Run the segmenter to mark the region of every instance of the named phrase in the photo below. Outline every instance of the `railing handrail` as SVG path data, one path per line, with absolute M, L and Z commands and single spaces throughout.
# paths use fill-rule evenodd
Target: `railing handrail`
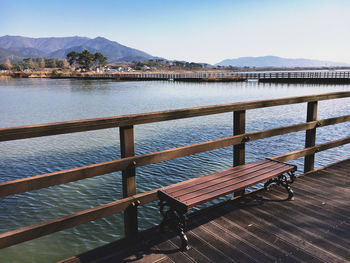
M 350 97 L 350 91 L 336 92 L 321 94 L 282 98 L 276 99 L 261 100 L 245 102 L 239 102 L 227 104 L 197 107 L 156 112 L 109 117 L 78 120 L 52 123 L 33 125 L 20 126 L 4 128 L 0 128 L 0 141 L 6 141 L 29 138 L 79 132 L 135 125 L 173 120 L 189 118 L 236 111 L 254 109 L 267 107 L 278 106 L 308 102 Z
M 170 160 L 186 156 L 217 149 L 240 144 L 243 142 L 253 141 L 285 134 L 301 131 L 313 129 L 317 127 L 323 127 L 350 121 L 350 114 L 342 116 L 287 126 L 237 135 L 185 146 L 154 152 L 109 161 L 56 172 L 28 177 L 11 181 L 0 182 L 0 197 L 16 194 L 71 182 L 93 177 L 105 174 L 124 170 L 131 167 L 139 167 Z

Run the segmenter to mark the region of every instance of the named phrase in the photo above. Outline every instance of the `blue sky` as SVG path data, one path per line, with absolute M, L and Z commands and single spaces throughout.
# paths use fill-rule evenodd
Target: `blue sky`
M 350 63 L 350 0 L 344 0 L 250 0 L 234 1 L 218 0 L 214 1 L 200 0 L 167 0 L 135 0 L 129 1 L 109 0 L 62 0 L 58 1 L 16 0 L 0 0 L 1 11 L 0 20 L 0 35 L 19 35 L 31 37 L 69 36 L 78 35 L 92 38 L 101 36 L 128 46 L 142 50 L 153 55 L 173 59 L 201 62 L 216 63 L 224 59 L 246 56 L 254 56 L 273 55 L 294 58 L 308 58 L 346 62 Z

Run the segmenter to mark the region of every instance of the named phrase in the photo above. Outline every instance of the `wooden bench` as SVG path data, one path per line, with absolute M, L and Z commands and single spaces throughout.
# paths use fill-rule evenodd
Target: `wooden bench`
M 295 180 L 294 173 L 298 167 L 269 159 L 265 159 L 257 162 L 241 165 L 218 172 L 187 181 L 181 184 L 168 186 L 158 191 L 158 196 L 160 200 L 160 212 L 163 216 L 163 220 L 160 225 L 161 230 L 164 230 L 164 226 L 167 225 L 172 229 L 176 230 L 182 241 L 182 250 L 189 250 L 187 235 L 185 235 L 186 215 L 187 211 L 196 206 L 204 203 L 235 192 L 244 191 L 244 189 L 253 185 L 266 181 L 264 185 L 265 190 L 271 183 L 284 186 L 288 193 L 288 200 L 293 199 L 293 192 L 289 185 Z M 169 208 L 165 211 L 164 206 Z

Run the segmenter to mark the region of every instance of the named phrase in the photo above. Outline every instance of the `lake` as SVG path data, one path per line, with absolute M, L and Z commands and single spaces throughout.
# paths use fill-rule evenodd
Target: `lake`
M 5 127 L 130 114 L 245 101 L 286 97 L 350 90 L 350 85 L 273 84 L 253 82 L 219 83 L 190 83 L 169 81 L 123 82 L 108 80 L 0 79 L 0 127 Z M 0 182 L 57 171 L 120 158 L 119 137 L 118 128 L 5 142 L 0 143 Z M 67 184 L 1 198 L 0 207 L 0 233 L 27 226 L 113 201 L 121 198 L 121 173 L 118 172 Z M 0 262 L 51 262 L 66 258 L 115 240 L 123 236 L 122 214 L 118 214 L 8 248 L 0 250 Z M 135 127 L 135 152 L 139 154 L 172 148 L 229 136 L 233 133 L 233 113 L 226 113 L 215 115 L 151 124 L 139 125 Z M 137 179 L 138 192 L 146 191 L 230 167 L 232 163 L 232 146 L 221 149 L 138 168 Z M 247 111 L 246 132 L 262 130 L 305 122 L 306 116 L 306 103 L 293 105 L 274 107 Z M 305 131 L 246 143 L 246 161 L 248 162 L 304 148 Z M 350 98 L 319 102 L 318 119 L 350 114 Z M 350 123 L 345 123 L 318 129 L 317 144 L 345 137 L 350 136 Z M 316 167 L 320 167 L 349 157 L 350 144 L 316 154 Z M 161 219 L 155 202 L 139 208 L 139 223 L 141 229 L 149 228 L 159 223 Z M 303 171 L 303 158 L 290 162 L 298 165 L 298 170 Z

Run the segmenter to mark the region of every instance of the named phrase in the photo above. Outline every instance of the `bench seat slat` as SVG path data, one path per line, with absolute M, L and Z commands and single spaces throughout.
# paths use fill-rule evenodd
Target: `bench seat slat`
M 207 193 L 213 191 L 215 191 L 227 186 L 234 185 L 238 183 L 243 182 L 249 179 L 253 179 L 267 173 L 272 173 L 277 170 L 281 168 L 277 163 L 269 167 L 266 167 L 262 170 L 254 171 L 237 176 L 234 174 L 225 177 L 215 181 L 209 182 L 207 184 L 195 185 L 191 188 L 191 191 L 184 191 L 180 193 L 178 192 L 172 195 L 173 197 L 178 199 L 182 201 L 187 201 L 189 194 L 192 198 L 203 193 Z
M 195 191 L 209 187 L 213 187 L 218 184 L 221 184 L 228 181 L 233 182 L 241 177 L 253 176 L 253 174 L 260 173 L 260 171 L 268 169 L 272 170 L 280 167 L 278 163 L 265 163 L 258 166 L 253 167 L 242 171 L 236 172 L 232 169 L 229 173 L 222 174 L 221 172 L 217 173 L 218 176 L 212 178 L 212 180 L 199 181 L 199 180 L 188 183 L 185 188 L 175 192 L 173 191 L 170 192 L 171 196 L 176 197 L 174 198 L 179 198 L 186 194 L 191 193 Z M 164 192 L 169 193 L 166 189 Z
M 184 203 L 188 206 L 188 210 L 189 209 L 195 206 L 226 195 L 243 189 L 251 186 L 261 182 L 277 176 L 281 174 L 281 172 L 285 171 L 285 169 L 281 168 L 279 168 L 279 169 L 273 172 L 269 172 L 268 174 L 263 174 L 260 176 L 246 180 L 247 181 L 237 182 L 236 184 L 230 185 L 221 189 L 210 192 L 190 199 L 187 199 L 187 201 L 181 201 Z
M 260 165 L 267 164 L 271 163 L 271 161 L 266 159 L 261 161 L 238 166 L 231 168 L 226 169 L 219 172 L 214 173 L 206 175 L 200 177 L 183 184 L 174 186 L 169 186 L 162 189 L 162 191 L 171 194 L 177 191 L 190 187 L 192 183 L 195 184 L 208 181 L 224 175 L 233 173 L 234 172 L 244 171 L 244 170 L 252 168 Z

